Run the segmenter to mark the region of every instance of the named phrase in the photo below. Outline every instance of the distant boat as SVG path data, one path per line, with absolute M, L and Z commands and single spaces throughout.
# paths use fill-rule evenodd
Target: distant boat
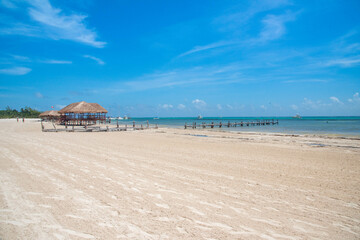
M 197 119 L 201 119 L 204 118 L 200 115 L 198 115 Z
M 159 119 L 159 117 L 155 117 L 152 119 L 157 120 Z
M 301 116 L 298 114 L 297 114 L 291 118 L 295 119 L 301 119 Z
M 129 118 L 126 114 L 123 119 L 126 120 L 130 119 Z
M 122 120 L 124 118 L 120 117 L 117 117 L 118 120 Z

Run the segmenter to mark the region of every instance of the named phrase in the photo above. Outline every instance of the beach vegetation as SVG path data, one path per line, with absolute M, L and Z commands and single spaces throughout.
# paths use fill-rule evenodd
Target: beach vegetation
M 12 109 L 8 106 L 4 109 L 6 110 L 0 110 L 0 117 L 1 119 L 6 118 L 38 118 L 41 112 L 31 108 L 31 107 L 26 106 L 26 107 L 20 109 L 20 111 L 16 110 L 17 109 Z

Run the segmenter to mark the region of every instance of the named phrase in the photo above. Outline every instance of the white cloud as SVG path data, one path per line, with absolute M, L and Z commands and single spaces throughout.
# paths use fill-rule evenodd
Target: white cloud
M 323 103 L 319 100 L 315 102 L 309 99 L 305 98 L 304 97 L 303 106 L 307 109 L 318 109 L 326 107 L 330 107 L 333 105 L 331 104 Z
M 335 103 L 343 104 L 342 103 L 337 97 L 332 96 L 331 98 L 330 96 L 330 100 L 331 100 Z
M 12 68 L 4 69 L 0 69 L 0 74 L 15 75 L 24 75 L 29 73 L 32 69 L 25 67 L 14 67 Z
M 29 3 L 30 7 L 25 8 L 31 19 L 35 22 L 35 26 L 24 23 L 15 22 L 11 23 L 10 27 L 0 29 L 0 33 L 5 34 L 22 35 L 34 37 L 41 37 L 50 38 L 56 40 L 70 40 L 89 45 L 94 47 L 101 48 L 105 46 L 106 42 L 97 41 L 97 35 L 95 31 L 88 28 L 84 21 L 87 17 L 86 15 L 76 14 L 74 13 L 70 15 L 65 14 L 63 10 L 52 6 L 48 0 L 28 0 L 24 2 Z M 4 2 L 9 3 L 9 0 Z
M 198 99 L 196 99 L 192 101 L 192 103 L 196 108 L 200 109 L 206 106 L 206 102 L 202 100 Z
M 161 108 L 168 110 L 168 109 L 172 109 L 173 107 L 173 105 L 169 104 L 163 104 L 162 106 L 161 104 Z
M 267 108 L 266 109 L 265 105 L 261 105 L 260 108 L 266 110 Z
M 89 55 L 85 55 L 82 57 L 91 59 L 95 61 L 100 65 L 104 65 L 106 63 L 99 58 Z
M 45 60 L 40 62 L 43 62 L 41 63 L 54 64 L 72 64 L 72 61 L 60 60 Z
M 183 104 L 180 104 L 176 107 L 181 110 L 182 110 L 186 108 L 187 107 Z
M 360 97 L 358 92 L 356 92 L 353 96 L 353 98 L 352 99 L 348 99 L 348 101 L 352 103 L 355 102 L 360 102 Z
M 298 106 L 294 104 L 292 104 L 291 107 L 293 110 L 298 110 Z
M 223 109 L 222 108 L 221 104 L 217 104 L 217 109 L 219 110 Z
M 37 98 L 44 98 L 44 97 L 40 92 L 36 92 L 35 95 Z

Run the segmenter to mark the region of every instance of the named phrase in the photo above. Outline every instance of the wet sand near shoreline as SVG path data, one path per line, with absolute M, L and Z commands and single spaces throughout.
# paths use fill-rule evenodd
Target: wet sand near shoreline
M 275 134 L 242 133 L 161 128 L 139 131 L 115 132 L 41 132 L 40 123 L 31 120 L 19 123 L 14 120 L 0 120 L 0 239 L 317 239 L 360 239 L 360 140 L 356 138 L 347 138 L 332 136 L 310 136 Z

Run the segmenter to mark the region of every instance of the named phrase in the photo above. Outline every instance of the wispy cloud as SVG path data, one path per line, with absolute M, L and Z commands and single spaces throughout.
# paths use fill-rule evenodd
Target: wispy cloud
M 72 61 L 60 60 L 44 60 L 40 62 L 43 62 L 41 63 L 54 64 L 72 64 Z
M 228 41 L 222 41 L 220 42 L 212 43 L 207 45 L 201 46 L 196 46 L 192 49 L 179 55 L 178 57 L 182 57 L 195 53 L 212 49 L 221 47 L 226 46 L 233 44 L 234 44 L 234 42 Z
M 343 58 L 331 60 L 326 63 L 325 62 L 325 66 L 334 66 L 347 67 L 351 67 L 355 66 L 360 65 L 360 56 L 355 56 L 353 57 L 347 58 Z
M 328 81 L 329 80 L 321 79 L 300 79 L 298 80 L 287 80 L 282 82 L 285 83 L 303 83 L 307 82 L 312 83 L 316 82 L 319 83 L 327 83 Z
M 219 17 L 214 20 L 214 24 L 218 25 L 221 31 L 236 32 L 243 28 L 241 27 L 246 24 L 253 18 L 258 14 L 264 12 L 280 8 L 291 5 L 291 2 L 287 0 L 265 0 L 261 1 L 255 0 L 254 1 L 250 1 L 250 3 L 247 7 L 242 5 L 235 9 L 235 11 L 231 9 L 225 14 Z
M 276 0 L 272 1 L 254 1 L 245 12 L 242 11 L 218 17 L 214 22 L 219 25 L 221 29 L 227 28 L 226 32 L 232 32 L 230 40 L 222 40 L 204 45 L 195 46 L 191 49 L 179 55 L 177 58 L 193 54 L 220 48 L 225 51 L 230 51 L 233 49 L 250 45 L 263 44 L 267 42 L 281 38 L 286 32 L 285 23 L 296 20 L 296 16 L 301 12 L 295 12 L 287 11 L 283 14 L 275 15 L 271 14 L 267 15 L 262 19 L 261 23 L 263 26 L 258 36 L 256 37 L 250 37 L 244 38 L 243 35 L 240 39 L 237 35 L 238 29 L 243 29 L 242 25 L 244 25 L 259 13 L 286 6 L 290 4 L 289 1 L 281 0 Z M 223 37 L 229 38 L 228 34 Z
M 24 62 L 31 62 L 31 59 L 30 58 L 25 56 L 15 55 L 10 54 L 10 55 L 14 60 Z
M 0 74 L 13 75 L 24 75 L 28 74 L 31 70 L 30 68 L 24 67 L 12 67 L 14 68 L 0 69 Z
M 262 20 L 263 26 L 263 27 L 257 39 L 251 40 L 255 43 L 263 43 L 269 41 L 278 39 L 283 36 L 286 32 L 285 22 L 286 23 L 295 20 L 298 13 L 294 13 L 289 11 L 284 14 L 280 15 L 268 15 Z
M 95 61 L 100 65 L 104 65 L 106 63 L 104 61 L 99 58 L 89 55 L 85 55 L 82 57 L 91 59 Z
M 183 86 L 189 86 L 199 84 L 225 84 L 234 82 L 238 82 L 244 80 L 240 78 L 239 67 L 236 63 L 223 66 L 203 66 L 195 67 L 184 69 L 176 69 L 158 73 L 148 74 L 124 83 L 122 81 L 120 84 L 122 89 L 134 90 L 138 91 L 151 89 L 162 88 L 167 88 Z M 117 87 L 111 89 L 113 91 L 119 88 L 115 88 Z
M 86 15 L 76 14 L 74 13 L 70 15 L 65 14 L 62 9 L 53 7 L 48 0 L 42 0 L 30 1 L 24 1 L 29 4 L 29 8 L 26 8 L 27 13 L 34 22 L 35 26 L 29 23 L 13 22 L 7 27 L 0 29 L 0 34 L 6 34 L 23 35 L 33 37 L 39 37 L 50 38 L 56 40 L 69 40 L 78 42 L 89 45 L 94 47 L 101 48 L 105 46 L 106 42 L 98 41 L 96 32 L 88 28 L 85 23 Z M 14 2 L 12 3 L 15 7 Z

